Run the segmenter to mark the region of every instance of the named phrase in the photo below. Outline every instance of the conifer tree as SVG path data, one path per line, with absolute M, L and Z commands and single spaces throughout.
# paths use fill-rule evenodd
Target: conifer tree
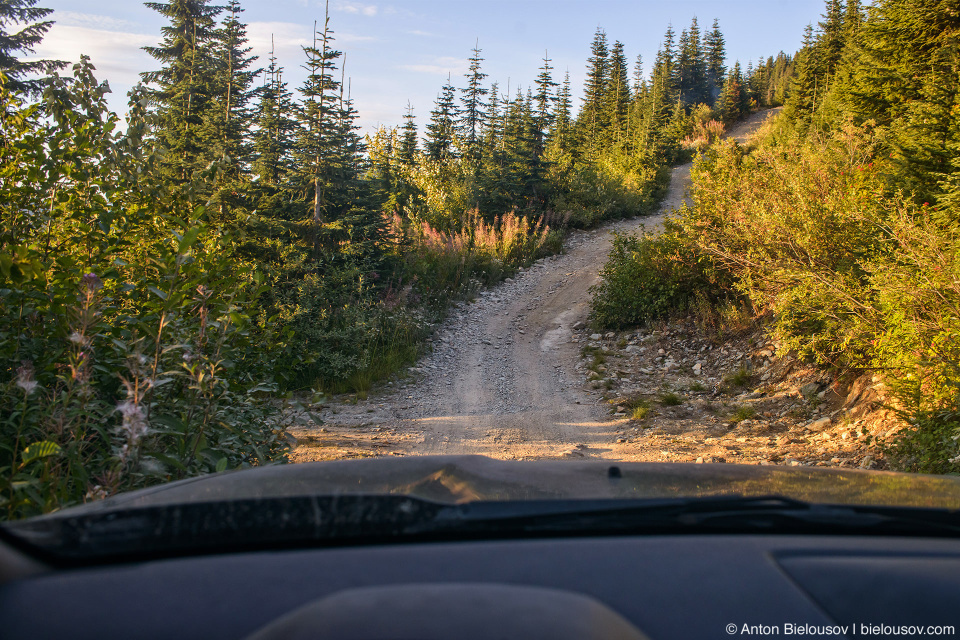
M 256 124 L 253 135 L 253 170 L 262 197 L 278 193 L 281 180 L 291 168 L 293 141 L 296 125 L 292 92 L 287 89 L 287 83 L 283 81 L 283 68 L 278 63 L 272 46 L 263 86 L 259 89 L 259 98 L 256 113 Z
M 960 127 L 956 113 L 960 113 L 960 45 L 960 15 L 951 3 L 930 3 L 923 0 L 888 0 L 871 6 L 867 19 L 860 26 L 852 87 L 845 98 L 857 123 L 872 119 L 883 131 L 888 132 L 888 146 L 897 170 L 897 184 L 920 202 L 936 202 L 946 190 L 955 190 L 960 181 L 960 169 L 957 159 L 960 154 Z
M 490 88 L 490 98 L 484 118 L 486 125 L 484 135 L 484 146 L 483 150 L 485 163 L 489 166 L 498 163 L 497 156 L 502 141 L 503 125 L 501 110 L 501 99 L 498 83 L 494 82 Z
M 843 25 L 843 38 L 846 47 L 856 37 L 860 30 L 864 18 L 862 6 L 860 0 L 846 0 L 846 5 L 844 10 Z
M 458 113 L 455 101 L 455 90 L 448 74 L 448 79 L 435 103 L 435 107 L 431 112 L 431 119 L 427 126 L 427 137 L 425 145 L 426 152 L 429 158 L 435 161 L 445 161 L 455 156 L 454 149 L 455 129 Z
M 38 79 L 24 79 L 25 76 L 36 74 L 48 74 L 67 66 L 67 61 L 47 60 L 24 61 L 16 57 L 16 53 L 32 53 L 35 47 L 41 43 L 45 35 L 54 22 L 42 19 L 53 13 L 51 9 L 35 7 L 38 0 L 0 0 L 0 70 L 7 78 L 8 90 L 35 95 L 41 91 L 45 81 Z
M 642 149 L 643 139 L 642 135 L 644 114 L 650 95 L 649 86 L 643 72 L 643 63 L 642 56 L 638 54 L 634 66 L 632 94 L 633 98 L 628 113 L 628 138 L 635 152 Z
M 608 87 L 609 55 L 606 33 L 598 27 L 591 48 L 591 54 L 587 62 L 587 75 L 584 85 L 584 95 L 583 102 L 578 119 L 578 125 L 580 142 L 584 147 L 591 148 L 597 144 L 601 133 L 607 126 L 606 114 L 605 93 Z
M 403 117 L 404 121 L 402 128 L 402 137 L 400 143 L 400 157 L 404 164 L 411 166 L 415 163 L 418 146 L 418 135 L 413 106 L 408 102 L 406 112 Z
M 816 41 L 815 53 L 816 65 L 816 72 L 822 85 L 826 85 L 836 70 L 841 58 L 844 46 L 844 38 L 845 30 L 843 24 L 844 5 L 842 0 L 826 0 L 826 12 L 823 16 L 824 20 L 819 23 L 820 32 Z
M 646 80 L 643 74 L 643 62 L 642 55 L 638 54 L 634 64 L 633 81 L 633 94 L 635 100 L 646 90 Z
M 677 83 L 681 98 L 684 104 L 691 105 L 707 101 L 706 72 L 706 62 L 701 43 L 701 38 L 697 18 L 693 17 L 689 30 L 683 30 L 680 39 L 677 64 Z
M 815 57 L 815 39 L 812 25 L 808 24 L 804 31 L 803 46 L 797 53 L 795 60 L 795 74 L 791 80 L 789 92 L 790 94 L 785 107 L 790 118 L 804 127 L 808 124 L 814 107 L 819 88 L 818 84 L 817 65 Z
M 664 40 L 661 48 L 658 52 L 657 61 L 657 66 L 662 68 L 662 72 L 665 73 L 665 79 L 672 92 L 677 83 L 676 80 L 676 63 L 677 57 L 675 48 L 676 44 L 675 33 L 671 24 L 669 24 L 664 36 Z
M 525 97 L 519 88 L 515 98 L 506 105 L 504 117 L 503 147 L 504 161 L 504 169 L 501 173 L 500 180 L 503 186 L 502 191 L 511 195 L 508 203 L 510 208 L 520 208 L 525 198 L 534 195 L 537 187 L 537 177 L 533 170 L 536 165 L 535 158 L 532 120 L 532 95 Z
M 381 204 L 362 175 L 367 167 L 365 160 L 367 149 L 359 133 L 358 116 L 350 90 L 350 81 L 345 76 L 345 63 L 342 72 L 336 109 L 336 122 L 332 160 L 335 180 L 330 184 L 328 195 L 337 223 L 331 226 L 334 232 L 333 238 L 337 243 L 337 259 L 360 271 L 375 270 L 383 259 L 382 243 L 387 234 L 386 221 L 382 214 Z M 391 137 L 391 160 L 395 146 L 395 131 Z M 391 166 L 391 176 L 396 177 L 396 172 Z
M 338 177 L 334 155 L 338 152 L 337 143 L 339 120 L 338 108 L 340 83 L 334 78 L 335 62 L 342 54 L 331 47 L 334 40 L 327 14 L 322 32 L 314 29 L 314 38 L 312 46 L 302 48 L 307 59 L 304 67 L 308 74 L 300 90 L 302 101 L 297 112 L 298 128 L 294 151 L 294 188 L 310 200 L 309 216 L 316 228 L 315 249 L 320 250 L 320 227 L 331 218 L 331 202 L 328 196 L 328 189 Z
M 556 107 L 550 139 L 557 147 L 562 152 L 568 150 L 569 135 L 572 119 L 572 99 L 570 74 L 567 70 L 563 82 L 558 90 Z
M 237 0 L 231 0 L 226 8 L 228 13 L 213 42 L 213 57 L 216 63 L 213 90 L 210 107 L 205 114 L 201 138 L 211 141 L 210 155 L 225 158 L 224 170 L 218 182 L 218 191 L 212 199 L 219 207 L 221 219 L 225 218 L 226 209 L 240 205 L 242 200 L 241 195 L 248 183 L 252 151 L 248 134 L 255 120 L 250 104 L 255 95 L 251 88 L 256 77 L 262 73 L 262 69 L 250 69 L 257 57 L 248 55 L 252 49 L 248 44 L 246 25 L 240 22 L 239 14 L 243 11 Z
M 459 122 L 460 136 L 465 148 L 464 155 L 474 163 L 478 162 L 481 154 L 480 141 L 482 133 L 484 110 L 486 106 L 484 98 L 489 92 L 481 83 L 488 75 L 480 71 L 482 59 L 480 55 L 481 51 L 476 43 L 472 51 L 468 72 L 465 76 L 468 86 L 460 90 L 462 94 L 462 105 Z
M 726 57 L 724 37 L 720 29 L 718 20 L 714 19 L 712 28 L 704 34 L 704 47 L 706 58 L 706 74 L 707 86 L 710 92 L 709 97 L 711 104 L 715 103 L 718 99 L 726 77 L 725 57 Z
M 534 129 L 535 138 L 534 143 L 537 157 L 542 158 L 545 152 L 548 137 L 552 129 L 555 118 L 553 107 L 557 100 L 553 90 L 559 85 L 553 81 L 549 55 L 545 52 L 540 72 L 536 80 L 537 91 L 534 97 L 535 102 Z
M 616 40 L 610 52 L 607 85 L 605 92 L 605 120 L 609 129 L 608 137 L 610 141 L 619 144 L 626 139 L 627 120 L 631 99 L 626 58 L 624 52 L 624 45 Z
M 737 121 L 744 113 L 743 109 L 745 97 L 744 96 L 743 78 L 739 62 L 736 62 L 733 68 L 729 73 L 723 87 L 720 99 L 720 110 L 724 123 L 729 124 Z
M 144 50 L 163 65 L 160 70 L 140 74 L 145 82 L 156 86 L 149 96 L 159 119 L 156 134 L 157 142 L 168 150 L 161 165 L 173 184 L 189 183 L 193 175 L 206 167 L 214 158 L 211 141 L 203 137 L 203 126 L 209 110 L 215 106 L 217 62 L 213 54 L 217 36 L 215 18 L 222 12 L 222 7 L 209 5 L 209 0 L 173 0 L 169 3 L 146 3 L 147 7 L 156 11 L 168 19 L 170 24 L 162 28 L 163 39 L 157 47 L 144 47 Z
M 675 102 L 673 99 L 672 76 L 673 63 L 672 58 L 672 29 L 668 29 L 665 44 L 658 52 L 652 75 L 648 93 L 640 111 L 640 118 L 643 124 L 637 129 L 636 146 L 642 153 L 647 162 L 658 164 L 665 160 L 664 154 L 667 144 L 666 129 L 672 115 Z

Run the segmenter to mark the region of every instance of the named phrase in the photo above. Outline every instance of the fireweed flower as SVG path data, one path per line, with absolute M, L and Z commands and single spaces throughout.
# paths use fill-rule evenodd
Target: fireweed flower
M 119 404 L 116 409 L 122 416 L 122 420 L 117 430 L 119 434 L 124 438 L 125 442 L 121 448 L 119 455 L 122 462 L 126 463 L 135 451 L 139 441 L 149 432 L 143 407 L 140 403 L 142 396 L 135 385 L 126 379 L 122 379 L 127 392 L 127 399 Z
M 147 434 L 147 424 L 142 407 L 136 403 L 128 400 L 117 405 L 117 410 L 122 416 L 122 421 L 118 431 L 126 440 L 120 451 L 120 458 L 122 462 L 126 463 L 142 437 Z
M 93 292 L 102 288 L 103 284 L 97 274 L 91 272 L 84 275 L 81 281 L 86 287 L 88 291 Z
M 90 339 L 87 337 L 76 331 L 74 331 L 69 337 L 70 342 L 82 346 L 86 346 L 90 344 Z
M 25 391 L 28 396 L 37 388 L 38 384 L 33 378 L 34 370 L 32 364 L 28 362 L 24 362 L 22 366 L 17 369 L 17 380 L 16 385 Z

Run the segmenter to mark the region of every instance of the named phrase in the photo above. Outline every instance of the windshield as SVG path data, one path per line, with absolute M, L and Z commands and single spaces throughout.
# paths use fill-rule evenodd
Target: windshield
M 14 9 L 1 26 L 0 191 L 0 518 L 12 521 L 59 512 L 303 496 L 408 495 L 438 502 L 782 496 L 811 503 L 960 508 L 958 184 L 955 75 L 944 62 L 960 24 L 947 7 L 923 9 L 915 0 L 797 2 L 771 13 L 763 2 L 604 3 L 406 2 L 399 7 L 338 2 L 324 9 L 283 3 L 180 1 L 116 8 L 92 0 Z

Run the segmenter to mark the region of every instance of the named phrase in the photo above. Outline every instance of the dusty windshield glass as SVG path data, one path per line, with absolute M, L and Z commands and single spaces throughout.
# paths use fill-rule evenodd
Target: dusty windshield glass
M 813 502 L 956 507 L 960 458 L 957 372 L 960 305 L 956 75 L 948 63 L 960 24 L 952 9 L 906 0 L 794 2 L 771 13 L 765 3 L 504 2 L 298 5 L 174 0 L 140 6 L 12 0 L 0 25 L 3 115 L 0 150 L 0 497 L 1 518 L 14 521 L 152 488 L 223 471 L 372 458 L 331 471 L 255 475 L 202 485 L 211 499 L 345 492 L 408 493 L 445 501 L 779 494 Z M 494 461 L 552 462 L 504 472 Z M 175 486 L 164 498 L 194 499 Z

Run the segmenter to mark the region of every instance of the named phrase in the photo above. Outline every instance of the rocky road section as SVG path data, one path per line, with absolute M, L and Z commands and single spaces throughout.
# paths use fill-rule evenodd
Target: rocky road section
M 760 327 L 747 324 L 734 334 L 721 338 L 689 319 L 631 332 L 598 334 L 585 331 L 574 337 L 583 344 L 580 368 L 599 402 L 604 404 L 617 427 L 618 441 L 630 452 L 623 458 L 631 460 L 832 466 L 837 467 L 884 468 L 884 462 L 867 439 L 871 436 L 889 437 L 898 429 L 894 414 L 885 406 L 888 391 L 882 380 L 872 374 L 835 378 L 782 352 L 780 344 L 769 340 Z
M 588 457 L 637 460 L 803 464 L 818 463 L 870 466 L 854 423 L 842 422 L 819 382 L 811 396 L 814 372 L 799 396 L 789 384 L 770 397 L 771 376 L 762 377 L 776 366 L 775 348 L 759 337 L 731 339 L 729 344 L 709 344 L 681 326 L 622 334 L 590 334 L 586 327 L 592 285 L 609 252 L 613 233 L 657 229 L 664 216 L 680 206 L 690 185 L 690 164 L 674 168 L 668 193 L 657 216 L 615 222 L 591 231 L 576 231 L 568 237 L 563 254 L 546 258 L 493 288 L 482 292 L 474 302 L 457 305 L 432 339 L 432 351 L 403 377 L 387 383 L 364 398 L 348 395 L 303 403 L 292 418 L 298 425 L 288 430 L 297 443 L 291 459 L 303 461 L 386 455 L 480 454 L 503 459 L 573 458 Z M 760 113 L 729 134 L 744 143 L 770 112 Z M 763 390 L 745 389 L 754 382 L 766 384 Z

